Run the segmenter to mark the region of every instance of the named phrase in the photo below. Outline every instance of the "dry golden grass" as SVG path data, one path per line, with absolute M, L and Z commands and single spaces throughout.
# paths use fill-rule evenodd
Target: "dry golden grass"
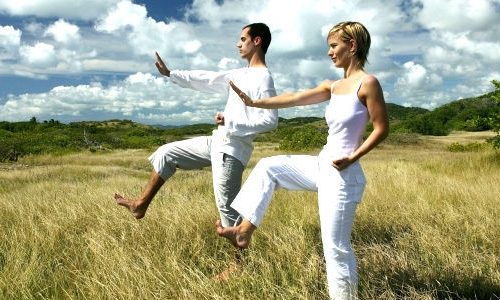
M 214 281 L 213 276 L 226 267 L 233 257 L 232 246 L 215 234 L 214 223 L 217 218 L 212 192 L 210 170 L 180 171 L 161 189 L 144 219 L 137 221 L 123 208 L 116 205 L 112 197 L 115 191 L 131 196 L 139 194 L 149 177 L 148 150 L 135 150 L 96 154 L 84 153 L 71 155 L 26 157 L 17 165 L 0 165 L 0 299 L 327 299 L 326 283 L 322 254 L 315 193 L 278 190 L 263 224 L 256 233 L 240 275 L 225 283 Z M 361 299 L 497 299 L 500 294 L 500 171 L 499 153 L 491 151 L 453 153 L 446 150 L 447 139 L 426 138 L 411 146 L 383 145 L 365 157 L 362 162 L 369 182 L 363 200 L 358 209 L 353 235 L 353 243 L 358 257 Z M 262 145 L 257 148 L 245 177 L 260 157 L 278 154 L 273 145 Z M 464 139 L 469 142 L 483 139 L 480 132 Z M 459 133 L 452 142 L 462 141 Z

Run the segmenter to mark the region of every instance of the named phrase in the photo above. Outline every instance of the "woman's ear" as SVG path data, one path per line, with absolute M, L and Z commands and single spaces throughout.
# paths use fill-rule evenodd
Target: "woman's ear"
M 353 39 L 352 39 L 348 42 L 350 43 L 350 47 L 349 51 L 353 56 L 357 51 L 357 42 Z

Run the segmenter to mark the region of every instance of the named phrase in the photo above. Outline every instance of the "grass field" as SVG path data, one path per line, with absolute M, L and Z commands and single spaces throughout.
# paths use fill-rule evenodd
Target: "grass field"
M 263 225 L 257 230 L 240 275 L 224 283 L 214 281 L 213 276 L 225 268 L 234 255 L 230 245 L 215 234 L 214 223 L 217 217 L 212 191 L 210 170 L 180 171 L 161 189 L 144 219 L 137 221 L 123 208 L 116 205 L 112 196 L 115 191 L 131 196 L 139 194 L 147 181 L 150 170 L 147 150 L 84 153 L 61 156 L 42 156 L 24 157 L 17 164 L 0 164 L 0 299 L 327 299 L 327 293 L 315 193 L 278 190 Z M 485 149 L 471 152 L 449 152 L 446 147 L 452 143 L 481 142 L 488 133 L 456 133 L 444 138 L 424 138 L 402 145 L 386 142 L 361 160 L 369 182 L 363 200 L 358 209 L 353 234 L 353 243 L 358 259 L 360 281 L 359 292 L 360 299 L 500 299 L 500 153 Z M 273 145 L 259 144 L 245 176 L 260 157 L 278 154 Z

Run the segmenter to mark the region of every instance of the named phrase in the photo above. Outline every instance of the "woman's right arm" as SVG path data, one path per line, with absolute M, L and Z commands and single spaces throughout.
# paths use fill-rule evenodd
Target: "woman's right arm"
M 253 100 L 243 92 L 230 80 L 230 85 L 233 90 L 242 100 L 247 106 L 272 109 L 309 105 L 319 103 L 330 99 L 331 95 L 331 85 L 334 81 L 326 80 L 316 87 L 314 88 L 303 91 L 290 93 L 285 93 L 274 97 L 258 99 Z

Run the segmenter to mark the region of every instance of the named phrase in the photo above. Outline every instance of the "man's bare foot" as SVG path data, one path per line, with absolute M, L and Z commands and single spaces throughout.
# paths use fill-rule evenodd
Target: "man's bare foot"
M 125 198 L 119 194 L 115 193 L 114 195 L 115 201 L 116 199 L 117 204 L 125 207 L 129 210 L 136 219 L 140 219 L 144 217 L 146 213 L 147 207 L 144 208 L 139 205 L 136 202 L 138 201 L 130 200 L 129 200 Z
M 234 227 L 223 227 L 220 220 L 217 220 L 216 225 L 216 230 L 218 235 L 229 239 L 232 244 L 237 248 L 244 249 L 248 248 L 250 244 L 252 234 L 256 227 L 248 221 L 244 220 L 242 224 Z

